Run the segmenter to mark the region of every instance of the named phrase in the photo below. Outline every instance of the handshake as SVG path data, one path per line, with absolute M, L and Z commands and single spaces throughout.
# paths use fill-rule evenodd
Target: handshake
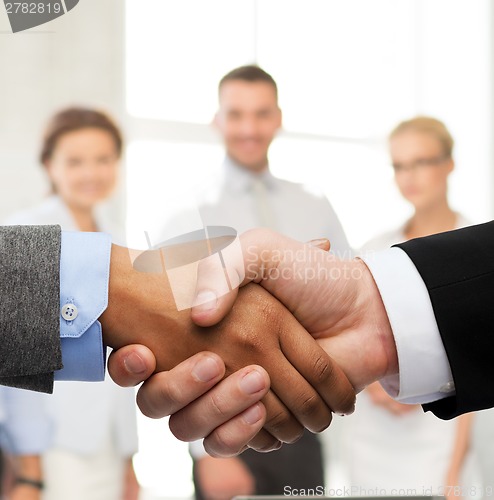
M 144 414 L 156 418 L 170 415 L 170 429 L 180 439 L 189 441 L 204 437 L 205 449 L 214 456 L 228 456 L 238 454 L 248 446 L 260 451 L 268 451 L 299 438 L 304 427 L 318 433 L 329 426 L 333 413 L 348 414 L 354 411 L 356 393 L 375 380 L 398 373 L 397 353 L 388 317 L 371 273 L 362 260 L 339 260 L 329 252 L 329 240 L 319 240 L 303 244 L 268 230 L 256 229 L 239 236 L 244 260 L 224 269 L 225 275 L 238 277 L 239 285 L 225 294 L 207 258 L 198 267 L 196 294 L 199 299 L 191 310 L 178 311 L 166 273 L 143 273 L 134 269 L 127 249 L 113 246 L 111 258 L 109 304 L 101 319 L 105 342 L 115 349 L 109 360 L 109 372 L 119 385 L 133 385 L 145 380 L 138 393 L 137 401 Z

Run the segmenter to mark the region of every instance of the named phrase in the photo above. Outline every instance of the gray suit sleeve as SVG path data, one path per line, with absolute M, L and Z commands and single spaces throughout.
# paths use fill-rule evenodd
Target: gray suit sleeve
M 0 226 L 0 384 L 45 392 L 52 392 L 53 388 L 54 371 L 62 368 L 59 316 L 61 231 L 59 226 Z

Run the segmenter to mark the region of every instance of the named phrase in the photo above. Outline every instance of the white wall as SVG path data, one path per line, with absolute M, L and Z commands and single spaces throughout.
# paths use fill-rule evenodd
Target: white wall
M 129 126 L 139 143 L 128 161 L 129 180 L 142 176 L 141 183 L 129 182 L 127 194 L 132 216 L 127 220 L 131 241 L 143 238 L 142 222 L 172 209 L 162 201 L 191 189 L 191 180 L 212 171 L 221 146 L 207 125 L 215 110 L 217 81 L 228 69 L 257 59 L 278 81 L 286 131 L 271 147 L 270 162 L 275 175 L 301 182 L 315 183 L 326 193 L 341 219 L 351 244 L 356 248 L 380 232 L 402 223 L 412 210 L 395 189 L 386 148 L 386 135 L 400 120 L 427 113 L 445 121 L 456 140 L 456 168 L 450 187 L 452 205 L 475 223 L 494 217 L 492 161 L 492 2 L 488 0 L 338 0 L 305 0 L 303 10 L 298 0 L 244 0 L 226 5 L 225 0 L 209 0 L 207 8 L 201 0 L 185 0 L 179 4 L 165 0 L 126 0 L 131 14 L 127 19 L 129 109 L 140 118 L 129 115 Z M 146 177 L 161 186 L 158 194 L 144 188 Z M 148 11 L 152 10 L 160 14 L 149 20 Z M 230 31 L 240 23 L 238 37 Z M 210 15 L 212 22 L 201 22 Z M 189 23 L 190 11 L 196 14 Z
M 417 111 L 440 116 L 449 126 L 457 144 L 455 156 L 457 167 L 452 179 L 450 192 L 453 203 L 475 221 L 481 221 L 494 217 L 492 153 L 493 124 L 492 97 L 493 88 L 492 71 L 492 2 L 485 0 L 473 2 L 461 0 L 420 0 L 418 3 L 423 14 L 417 55 L 418 67 Z
M 48 186 L 37 158 L 44 123 L 54 110 L 70 104 L 84 104 L 100 106 L 109 111 L 118 119 L 123 117 L 123 25 L 124 5 L 122 1 L 106 0 L 83 0 L 69 13 L 49 23 L 24 33 L 11 34 L 5 9 L 0 6 L 0 193 L 0 220 L 10 212 L 37 202 L 47 193 Z

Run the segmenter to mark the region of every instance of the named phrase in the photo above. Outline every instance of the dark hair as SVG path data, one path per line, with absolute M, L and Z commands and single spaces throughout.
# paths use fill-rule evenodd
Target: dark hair
M 78 107 L 70 107 L 60 111 L 53 116 L 48 123 L 44 133 L 40 157 L 41 164 L 45 164 L 52 156 L 58 141 L 64 134 L 86 128 L 97 128 L 108 132 L 113 138 L 118 155 L 121 156 L 123 145 L 123 140 L 121 132 L 119 128 L 109 116 L 102 112 L 93 109 Z
M 246 65 L 234 69 L 225 75 L 219 82 L 218 90 L 220 90 L 224 84 L 230 81 L 240 80 L 248 82 L 264 82 L 272 85 L 275 91 L 276 97 L 278 96 L 278 92 L 277 85 L 272 76 L 257 65 Z

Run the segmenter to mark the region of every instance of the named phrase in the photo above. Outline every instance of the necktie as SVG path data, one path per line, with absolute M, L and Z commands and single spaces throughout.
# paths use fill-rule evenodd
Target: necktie
M 263 178 L 257 175 L 253 178 L 252 185 L 252 190 L 257 219 L 259 226 L 273 229 L 277 228 L 276 218 L 274 212 L 271 199 L 270 198 L 270 193 Z

